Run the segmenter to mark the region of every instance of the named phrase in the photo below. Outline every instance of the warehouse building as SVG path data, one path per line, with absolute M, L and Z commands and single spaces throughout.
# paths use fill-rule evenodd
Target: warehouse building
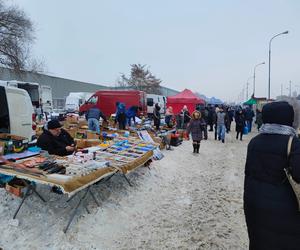
M 65 99 L 69 94 L 71 92 L 94 92 L 100 89 L 106 88 L 105 86 L 88 83 L 72 80 L 41 74 L 29 72 L 24 72 L 17 74 L 12 70 L 5 68 L 0 67 L 0 80 L 7 81 L 11 80 L 15 80 L 27 82 L 35 82 L 41 85 L 49 85 L 52 89 L 53 103 L 53 107 L 57 109 L 63 108 L 65 104 Z
M 111 89 L 114 87 L 111 87 L 84 82 L 73 80 L 42 74 L 30 72 L 25 72 L 17 73 L 13 70 L 1 67 L 0 68 L 0 80 L 7 81 L 14 80 L 28 82 L 35 82 L 41 85 L 47 85 L 52 88 L 53 104 L 54 109 L 60 109 L 64 108 L 65 104 L 65 99 L 69 94 L 71 92 L 95 92 L 101 89 Z M 178 93 L 178 91 L 165 87 L 161 87 L 161 91 L 162 95 L 169 96 L 174 95 Z

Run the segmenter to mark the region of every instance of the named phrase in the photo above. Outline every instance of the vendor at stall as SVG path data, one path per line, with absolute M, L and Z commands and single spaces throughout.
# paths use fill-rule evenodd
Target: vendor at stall
M 58 120 L 52 120 L 48 122 L 46 127 L 44 127 L 44 130 L 41 136 L 38 138 L 37 145 L 44 150 L 48 151 L 49 154 L 59 155 L 60 156 L 64 156 L 69 155 L 73 153 L 75 149 L 75 144 L 73 139 L 68 132 L 61 128 L 62 127 Z
M 120 131 L 121 130 L 125 130 L 126 128 L 126 120 L 127 122 L 126 113 L 126 107 L 124 103 L 117 102 L 116 105 L 117 105 L 117 109 L 116 113 L 115 122 L 118 123 Z
M 137 124 L 136 123 L 136 119 L 135 119 L 137 115 L 138 111 L 138 107 L 136 106 L 131 106 L 126 112 L 127 123 L 129 127 L 130 126 L 132 125 L 131 120 L 132 119 L 134 124 L 133 125 Z
M 88 126 L 89 130 L 94 131 L 98 134 L 100 134 L 100 126 L 99 122 L 100 116 L 106 123 L 107 121 L 107 120 L 105 116 L 101 111 L 95 104 L 94 106 L 89 109 L 86 114 L 86 119 L 88 122 Z

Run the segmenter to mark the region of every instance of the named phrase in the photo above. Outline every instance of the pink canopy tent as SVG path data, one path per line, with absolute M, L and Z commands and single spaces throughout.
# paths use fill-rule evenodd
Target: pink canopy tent
M 189 111 L 189 112 L 193 112 L 195 109 L 197 104 L 204 105 L 205 103 L 205 101 L 194 94 L 191 90 L 186 89 L 179 93 L 173 96 L 167 97 L 167 102 L 168 108 L 170 105 L 173 109 L 174 114 L 176 114 L 180 113 L 184 105 L 186 105 Z

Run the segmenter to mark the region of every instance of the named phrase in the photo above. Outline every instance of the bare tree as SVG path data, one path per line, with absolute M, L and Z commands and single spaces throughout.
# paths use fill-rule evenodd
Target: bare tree
M 118 79 L 117 82 L 116 86 L 121 87 L 128 87 L 128 79 L 125 75 L 125 74 L 122 73 Z
M 24 11 L 15 6 L 9 6 L 5 5 L 3 0 L 0 0 L 0 65 L 6 67 L 13 69 L 19 72 L 23 70 L 40 71 L 41 67 L 40 63 L 36 60 L 33 60 L 30 55 L 30 50 L 31 46 L 35 39 L 33 35 L 34 31 L 33 24 Z
M 160 94 L 160 84 L 162 81 L 154 76 L 149 70 L 146 65 L 136 64 L 132 64 L 131 66 L 131 70 L 130 77 L 126 77 L 126 75 L 122 73 L 118 82 L 118 86 L 122 86 L 123 87 L 125 86 L 130 87 L 134 89 L 145 91 L 147 93 L 156 94 Z

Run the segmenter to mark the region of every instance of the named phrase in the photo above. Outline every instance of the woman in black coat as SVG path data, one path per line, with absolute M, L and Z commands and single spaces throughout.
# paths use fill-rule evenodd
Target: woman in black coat
M 200 145 L 202 138 L 202 133 L 205 125 L 206 125 L 204 120 L 201 116 L 201 113 L 198 111 L 194 111 L 192 115 L 192 118 L 189 123 L 187 127 L 187 132 L 186 132 L 189 139 L 189 135 L 191 132 L 193 143 L 193 153 L 199 153 Z
M 260 134 L 251 140 L 248 146 L 248 150 L 245 171 L 244 194 L 244 209 L 250 242 L 249 249 L 259 250 L 300 249 L 300 213 L 298 209 L 297 200 L 293 191 L 285 175 L 284 168 L 291 167 L 294 180 L 300 183 L 300 142 L 297 136 L 297 132 L 292 126 L 297 127 L 298 123 L 298 119 L 294 119 L 294 108 L 286 102 L 274 102 L 264 106 L 262 113 L 264 123 L 260 130 Z M 293 136 L 292 147 L 290 157 L 287 156 L 288 139 Z
M 235 116 L 236 130 L 237 134 L 236 135 L 236 139 L 238 139 L 240 134 L 240 140 L 242 141 L 243 134 L 243 130 L 245 126 L 245 117 L 242 110 L 238 110 L 240 111 L 237 111 Z

